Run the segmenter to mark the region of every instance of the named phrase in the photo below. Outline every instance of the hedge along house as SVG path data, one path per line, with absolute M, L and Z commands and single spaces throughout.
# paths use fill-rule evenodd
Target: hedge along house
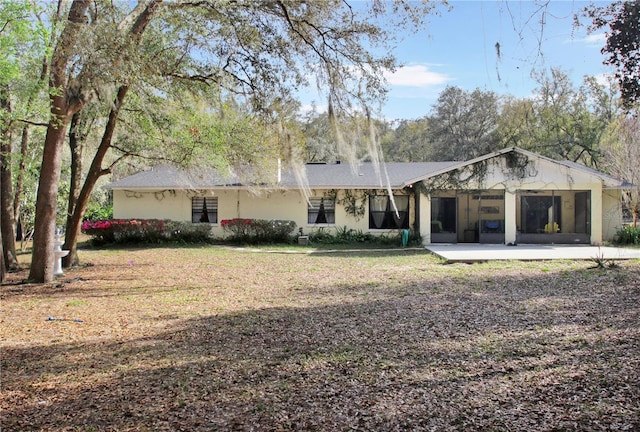
M 167 219 L 211 224 L 214 236 L 225 236 L 219 221 L 238 218 L 293 220 L 306 234 L 315 230 L 345 228 L 386 235 L 395 234 L 404 229 L 411 229 L 420 234 L 424 244 L 437 243 L 570 243 L 599 244 L 606 240 L 611 240 L 622 223 L 621 194 L 628 184 L 576 163 L 554 160 L 517 148 L 509 148 L 464 162 L 388 163 L 375 167 L 372 163 L 350 164 L 307 164 L 306 169 L 309 197 L 290 172 L 279 173 L 272 185 L 244 185 L 236 178 L 209 171 L 185 171 L 169 166 L 162 166 L 116 181 L 107 187 L 113 191 L 114 218 Z

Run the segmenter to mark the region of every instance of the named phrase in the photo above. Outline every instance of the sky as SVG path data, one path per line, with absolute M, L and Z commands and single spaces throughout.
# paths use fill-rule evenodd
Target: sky
M 600 52 L 605 42 L 604 33 L 588 34 L 585 27 L 574 28 L 574 14 L 581 12 L 591 1 L 565 0 L 551 0 L 542 15 L 539 1 L 469 0 L 464 1 L 450 1 L 451 11 L 443 10 L 439 16 L 431 16 L 425 30 L 413 35 L 405 35 L 393 53 L 405 66 L 387 77 L 390 87 L 389 99 L 381 108 L 383 117 L 389 120 L 420 118 L 430 114 L 440 92 L 449 85 L 472 91 L 477 88 L 502 95 L 508 94 L 521 98 L 532 96 L 537 84 L 531 72 L 558 67 L 570 76 L 575 86 L 581 85 L 584 75 L 601 77 L 613 70 L 602 64 L 604 57 Z M 594 1 L 599 7 L 611 1 Z M 500 55 L 496 53 L 498 42 Z M 584 25 L 589 21 L 582 18 Z M 540 22 L 544 16 L 544 26 Z

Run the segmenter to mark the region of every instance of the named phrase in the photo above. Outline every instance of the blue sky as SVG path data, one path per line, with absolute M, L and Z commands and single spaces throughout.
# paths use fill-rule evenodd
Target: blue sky
M 603 33 L 588 35 L 585 27 L 575 29 L 573 15 L 589 5 L 590 1 L 552 0 L 545 9 L 543 26 L 539 2 L 528 1 L 477 0 L 473 1 L 450 1 L 451 11 L 443 10 L 440 16 L 432 16 L 423 32 L 406 37 L 396 48 L 395 55 L 406 66 L 388 77 L 391 89 L 388 101 L 382 107 L 382 115 L 388 119 L 415 119 L 429 114 L 440 92 L 449 84 L 471 91 L 477 88 L 520 97 L 529 97 L 537 86 L 531 71 L 558 67 L 570 75 L 575 85 L 579 85 L 584 75 L 600 76 L 612 70 L 602 64 L 603 57 L 600 51 L 605 42 Z M 497 54 L 496 43 L 500 43 L 500 59 Z M 600 6 L 611 2 L 595 1 Z

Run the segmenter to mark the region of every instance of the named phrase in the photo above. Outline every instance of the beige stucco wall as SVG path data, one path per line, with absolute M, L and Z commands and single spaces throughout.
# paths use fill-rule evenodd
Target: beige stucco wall
M 114 218 L 167 219 L 178 221 L 191 221 L 191 198 L 195 196 L 218 197 L 218 221 L 237 218 L 274 219 L 285 219 L 295 221 L 298 226 L 306 226 L 307 212 L 306 202 L 299 191 L 263 191 L 255 193 L 247 190 L 215 190 L 204 193 L 196 194 L 190 191 L 171 191 L 157 192 L 151 191 L 135 192 L 116 190 L 114 194 Z M 220 223 L 212 224 L 212 233 L 217 236 L 224 236 Z
M 344 206 L 336 205 L 335 212 L 335 224 L 330 225 L 324 224 L 317 225 L 308 224 L 307 203 L 301 192 L 296 190 L 272 190 L 268 191 L 232 190 L 214 190 L 196 196 L 218 197 L 218 221 L 237 218 L 264 219 L 282 219 L 291 220 L 306 233 L 321 229 L 334 233 L 336 229 L 346 227 L 376 234 L 395 234 L 398 230 L 369 230 L 368 199 L 362 200 L 362 192 L 355 192 L 358 197 L 358 203 L 364 202 L 364 215 L 359 218 L 347 213 Z M 139 218 L 144 219 L 167 219 L 179 221 L 191 221 L 191 199 L 196 193 L 188 191 L 129 191 L 115 190 L 113 194 L 114 198 L 114 218 L 123 219 Z M 226 235 L 218 222 L 212 226 L 212 233 L 217 236 Z M 311 190 L 311 197 L 323 197 L 329 191 L 323 190 Z M 415 204 L 410 199 L 410 225 L 415 217 Z M 344 191 L 339 191 L 337 197 L 338 201 L 344 198 Z
M 623 221 L 621 202 L 621 190 L 603 190 L 602 213 L 602 226 L 603 240 L 607 241 L 611 241 L 613 240 L 618 229 L 622 228 L 622 219 Z
M 146 219 L 168 219 L 180 221 L 191 219 L 191 199 L 184 192 L 178 191 L 155 191 L 137 192 L 118 190 L 113 190 L 113 196 L 114 218 L 119 219 L 129 219 L 133 218 Z

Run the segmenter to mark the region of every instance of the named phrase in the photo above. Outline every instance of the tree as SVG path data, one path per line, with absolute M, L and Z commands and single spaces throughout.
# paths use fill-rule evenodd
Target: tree
M 593 21 L 589 29 L 595 31 L 604 28 L 608 30 L 606 34 L 606 45 L 601 51 L 605 56 L 604 64 L 613 65 L 616 69 L 615 76 L 620 86 L 622 98 L 627 108 L 631 108 L 635 103 L 640 102 L 640 0 L 618 1 L 606 6 L 598 6 L 593 4 L 585 9 L 585 14 Z
M 21 182 L 13 188 L 13 174 L 16 166 L 23 167 L 28 135 L 25 133 L 28 123 L 26 119 L 38 91 L 38 86 L 30 73 L 43 53 L 41 40 L 46 40 L 46 34 L 37 19 L 29 19 L 33 13 L 38 17 L 39 10 L 36 5 L 24 2 L 8 0 L 0 3 L 0 52 L 4 53 L 0 61 L 0 215 L 5 267 L 12 270 L 18 266 L 15 247 L 16 231 L 16 221 L 20 208 Z M 14 153 L 14 138 L 21 135 L 21 154 Z M 22 134 L 20 134 L 20 125 L 24 125 Z M 16 176 L 20 181 L 21 175 Z
M 57 197 L 62 158 L 62 150 L 67 128 L 72 116 L 81 109 L 88 99 L 89 95 L 86 88 L 83 88 L 80 81 L 70 78 L 67 73 L 72 66 L 79 34 L 83 27 L 87 24 L 85 15 L 90 2 L 86 0 L 74 0 L 69 10 L 66 24 L 62 30 L 53 52 L 51 60 L 49 77 L 51 116 L 45 138 L 36 205 L 35 224 L 32 258 L 29 279 L 38 282 L 48 282 L 52 280 L 54 260 L 53 243 L 55 228 Z
M 430 118 L 430 127 L 433 144 L 433 160 L 467 160 L 498 149 L 500 145 L 496 134 L 499 108 L 497 95 L 493 92 L 477 89 L 471 92 L 449 85 L 439 96 L 434 108 L 434 113 Z
M 633 226 L 637 226 L 640 208 L 640 118 L 636 116 L 626 116 L 620 115 L 611 123 L 609 133 L 603 144 L 603 169 L 617 178 L 626 180 L 631 187 L 623 192 L 623 202 L 625 206 L 631 213 L 633 220 Z
M 585 78 L 584 84 L 577 89 L 566 74 L 558 68 L 537 73 L 538 85 L 533 98 L 527 101 L 507 101 L 502 111 L 500 126 L 500 135 L 504 143 L 525 148 L 555 159 L 578 161 L 588 166 L 597 167 L 600 157 L 600 141 L 615 110 L 615 94 L 611 93 L 611 89 L 599 84 L 592 78 Z
M 518 99 L 511 97 L 504 98 L 504 100 L 498 122 L 498 135 L 503 147 L 519 147 L 532 150 L 535 146 L 535 137 L 532 132 L 536 125 L 535 117 L 536 113 L 533 100 L 525 98 L 523 99 Z
M 279 141 L 283 155 L 294 156 L 299 143 L 290 141 L 286 108 L 298 97 L 296 90 L 309 84 L 309 77 L 315 77 L 315 85 L 326 93 L 334 125 L 364 110 L 370 119 L 368 108 L 384 96 L 383 70 L 395 68 L 395 60 L 389 55 L 376 56 L 375 52 L 388 52 L 394 29 L 420 26 L 433 4 L 408 4 L 400 0 L 393 2 L 373 1 L 367 11 L 354 8 L 345 1 L 306 2 L 292 1 L 251 2 L 179 1 L 145 0 L 132 6 L 127 2 L 89 2 L 85 0 L 73 0 L 65 14 L 67 18 L 54 47 L 50 65 L 51 118 L 45 142 L 36 210 L 36 229 L 30 279 L 41 282 L 51 280 L 56 185 L 59 178 L 61 146 L 73 115 L 82 109 L 94 95 L 112 94 L 112 104 L 103 138 L 110 143 L 130 90 L 143 81 L 150 87 L 163 82 L 185 86 L 204 83 L 218 88 L 223 100 L 229 97 L 240 100 L 240 104 L 278 127 L 282 137 Z M 110 169 L 102 166 L 103 154 L 111 148 L 111 144 L 98 147 L 85 184 L 87 190 L 92 189 L 95 177 Z
M 9 96 L 8 86 L 0 84 L 0 108 L 3 112 L 5 120 L 0 131 L 0 208 L 2 209 L 0 223 L 0 232 L 2 236 L 2 254 L 1 258 L 3 265 L 2 269 L 15 269 L 18 265 L 15 247 L 15 230 L 13 204 L 13 194 L 11 170 L 10 166 L 12 149 L 11 122 L 9 118 L 12 112 L 11 102 Z
M 414 120 L 401 120 L 395 129 L 387 131 L 389 132 L 382 137 L 382 146 L 385 156 L 385 161 L 406 162 L 424 162 L 432 160 L 431 155 L 433 153 L 429 127 L 429 120 L 425 118 Z
M 308 162 L 333 162 L 340 159 L 334 141 L 331 131 L 330 121 L 326 113 L 319 113 L 314 110 L 306 115 L 301 122 L 301 129 L 305 139 L 305 154 L 304 159 Z
M 79 142 L 72 136 L 70 142 L 72 153 L 72 188 L 69 199 L 64 248 L 71 251 L 65 261 L 66 265 L 77 262 L 76 250 L 77 236 L 80 231 L 82 216 L 87 205 L 92 191 L 99 178 L 109 172 L 102 167 L 106 154 L 110 150 L 119 115 L 131 86 L 127 83 L 123 83 L 117 87 L 117 91 L 108 115 L 101 141 L 97 148 L 82 187 L 80 187 L 82 150 Z M 117 29 L 124 33 L 119 35 L 129 39 L 129 43 L 124 47 L 135 49 L 141 42 L 142 36 L 153 17 L 160 1 L 151 1 L 146 3 L 141 3 L 127 16 L 121 21 Z M 76 111 L 73 118 L 81 119 Z M 91 70 L 91 75 L 97 72 Z

